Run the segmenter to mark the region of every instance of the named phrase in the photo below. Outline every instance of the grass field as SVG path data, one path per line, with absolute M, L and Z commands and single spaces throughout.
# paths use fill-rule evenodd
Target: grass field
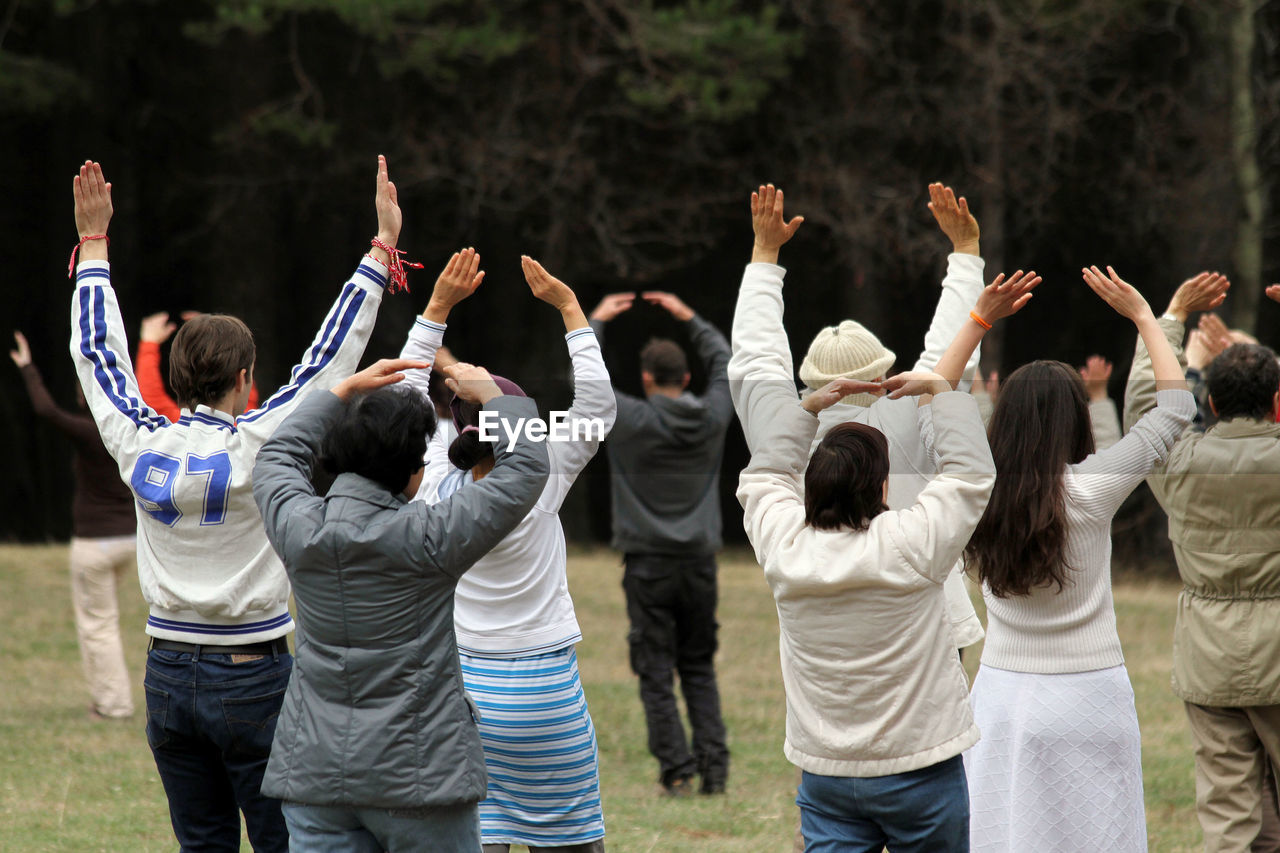
M 570 581 L 585 639 L 577 651 L 599 742 L 609 851 L 792 851 L 799 819 L 793 801 L 798 772 L 781 755 L 785 707 L 778 665 L 776 618 L 770 594 L 749 553 L 728 553 L 721 559 L 721 645 L 718 668 L 732 756 L 729 792 L 725 797 L 670 800 L 659 796 L 655 764 L 647 753 L 641 708 L 625 650 L 626 621 L 617 556 L 607 552 L 584 552 L 570 559 Z M 144 738 L 142 716 L 120 723 L 89 721 L 69 603 L 65 547 L 3 547 L 0 557 L 0 851 L 169 851 L 175 849 L 163 793 Z M 1120 631 L 1141 719 L 1150 850 L 1163 852 L 1198 850 L 1201 838 L 1194 812 L 1193 764 L 1183 711 L 1169 690 L 1170 643 L 1176 588 L 1173 584 L 1124 582 L 1115 591 Z M 141 707 L 145 609 L 132 580 L 122 594 L 123 628 L 137 705 Z M 977 654 L 965 655 L 972 674 Z

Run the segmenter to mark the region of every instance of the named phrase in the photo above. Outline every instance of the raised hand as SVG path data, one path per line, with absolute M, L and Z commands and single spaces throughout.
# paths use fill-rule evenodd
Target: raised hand
M 927 205 L 941 229 L 952 242 L 954 252 L 979 255 L 979 243 L 980 231 L 977 221 L 970 212 L 965 197 L 957 198 L 952 189 L 940 183 L 933 183 L 928 186 L 931 201 Z
M 566 332 L 588 327 L 589 324 L 572 289 L 544 269 L 539 262 L 527 256 L 522 256 L 522 267 L 526 280 L 535 296 L 560 311 L 565 324 Z
M 953 390 L 950 382 L 937 373 L 926 371 L 909 371 L 894 375 L 880 383 L 883 390 L 889 393 L 890 399 L 898 399 L 909 396 L 934 395 Z
M 14 331 L 14 338 L 17 348 L 16 350 L 11 350 L 9 354 L 16 366 L 20 369 L 32 363 L 32 358 L 28 342 L 23 333 L 19 331 Z
M 784 198 L 782 190 L 776 188 L 771 184 L 760 186 L 751 196 L 752 223 L 755 236 L 752 262 L 776 263 L 779 249 L 792 237 L 805 219 L 801 216 L 795 216 L 788 222 L 783 218 Z
M 1143 296 L 1133 287 L 1119 277 L 1112 267 L 1108 266 L 1105 276 L 1096 266 L 1082 269 L 1084 282 L 1117 312 L 1136 323 L 1152 313 L 1149 305 Z
M 999 274 L 993 282 L 984 289 L 975 306 L 974 312 L 988 323 L 1010 316 L 1023 308 L 1032 298 L 1034 288 L 1040 284 L 1042 280 L 1033 270 L 1025 273 L 1020 270 L 1007 279 L 1003 273 Z
M 1206 338 L 1206 342 L 1214 357 L 1237 341 L 1236 337 L 1219 316 L 1213 313 L 1203 313 L 1200 319 L 1198 329 Z
M 140 337 L 142 341 L 151 343 L 162 344 L 176 331 L 177 326 L 168 319 L 170 315 L 166 312 L 159 312 L 143 318 L 140 331 Z M 187 319 L 189 313 L 198 316 L 195 312 L 183 312 L 183 319 Z
M 642 292 L 642 299 L 667 311 L 676 319 L 682 322 L 686 322 L 694 317 L 694 311 L 675 295 L 668 292 L 652 291 Z
M 1184 350 L 1188 367 L 1203 371 L 1219 353 L 1211 350 L 1208 337 L 1199 329 L 1193 329 L 1188 336 Z
M 396 246 L 402 225 L 402 214 L 398 204 L 398 195 L 396 187 L 389 177 L 387 162 L 385 156 L 379 154 L 376 182 L 375 206 L 377 214 L 378 225 L 377 238 L 382 242 L 393 248 Z
M 111 196 L 111 184 L 105 180 L 100 164 L 87 160 L 73 180 L 73 194 L 75 205 L 75 220 L 77 229 L 81 237 L 106 234 L 113 211 Z
M 534 296 L 558 310 L 563 310 L 567 307 L 577 303 L 576 296 L 571 288 L 545 270 L 541 264 L 528 256 L 521 255 L 521 265 L 525 278 Z
M 1112 373 L 1114 365 L 1100 355 L 1090 355 L 1086 360 L 1085 366 L 1079 368 L 1080 375 L 1084 381 L 1089 398 L 1094 401 L 1105 399 L 1107 395 L 1107 385 Z
M 879 396 L 885 392 L 880 383 L 860 381 L 851 379 L 837 379 L 827 384 L 805 397 L 802 403 L 803 408 L 815 415 L 834 404 L 850 394 L 867 393 Z
M 1183 282 L 1175 292 L 1170 301 L 1167 312 L 1178 318 L 1180 322 L 1185 322 L 1189 313 L 1213 310 L 1221 305 L 1230 286 L 1230 281 L 1218 272 L 1202 272 Z
M 637 295 L 633 292 L 627 293 L 623 292 L 606 295 L 592 312 L 590 319 L 601 322 L 610 322 L 620 314 L 630 309 Z
M 409 359 L 381 359 L 372 365 L 340 382 L 332 388 L 332 393 L 345 401 L 350 400 L 353 396 L 374 391 L 386 386 L 400 382 L 404 379 L 404 370 L 429 368 L 431 363 Z
M 1000 380 L 998 371 L 991 371 L 984 383 L 984 381 L 979 370 L 973 381 L 972 392 L 973 394 L 985 393 L 990 399 L 993 404 L 998 398 Z
M 1265 289 L 1265 295 L 1273 301 L 1280 302 L 1280 284 L 1272 284 Z
M 502 392 L 486 369 L 464 362 L 456 362 L 442 369 L 446 376 L 446 386 L 462 399 L 483 406 L 496 397 L 502 396 Z
M 480 267 L 480 257 L 474 248 L 465 248 L 453 254 L 443 270 L 438 277 L 428 304 L 422 315 L 425 319 L 440 323 L 444 323 L 453 307 L 476 291 L 484 279 L 485 273 Z

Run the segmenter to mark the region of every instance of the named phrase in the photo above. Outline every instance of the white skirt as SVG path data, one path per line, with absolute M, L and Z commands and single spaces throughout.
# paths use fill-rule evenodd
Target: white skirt
M 1059 853 L 1106 851 L 1118 853 L 1147 850 L 1140 735 L 1133 693 L 1124 665 L 1081 673 L 1043 674 L 1014 672 L 981 665 L 970 698 L 982 739 L 963 755 L 970 792 L 972 850 Z

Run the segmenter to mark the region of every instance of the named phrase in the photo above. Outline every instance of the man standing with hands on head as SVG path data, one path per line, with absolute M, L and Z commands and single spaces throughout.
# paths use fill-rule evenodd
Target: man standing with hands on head
M 734 414 L 726 374 L 731 348 L 722 334 L 672 293 L 643 292 L 642 299 L 663 309 L 685 325 L 707 372 L 707 387 L 700 397 L 687 391 L 690 375 L 686 354 L 673 341 L 652 339 L 640 352 L 644 399 L 617 391 L 617 417 L 606 446 L 610 463 L 614 548 L 624 553 L 624 588 L 630 625 L 628 637 L 632 670 L 639 676 L 650 750 L 660 763 L 660 781 L 666 793 L 679 796 L 693 792 L 693 776 L 700 776 L 702 794 L 724 793 L 727 780 L 729 755 L 713 661 L 717 645 L 715 552 L 722 546 L 719 475 L 725 433 Z M 597 338 L 603 340 L 605 324 L 634 305 L 635 293 L 607 295 L 590 317 Z M 691 749 L 680 719 L 672 681 L 678 671 L 692 731 Z
M 294 627 L 288 608 L 290 585 L 283 566 L 270 546 L 252 494 L 251 471 L 258 450 L 297 402 L 350 376 L 365 348 L 387 281 L 403 279 L 395 247 L 402 223 L 395 189 L 380 156 L 376 196 L 378 230 L 372 250 L 345 284 L 289 382 L 254 412 L 245 416 L 256 352 L 251 332 L 239 319 L 225 315 L 200 315 L 178 330 L 171 352 L 171 384 L 183 412 L 175 424 L 141 402 L 108 264 L 106 231 L 112 216 L 111 188 L 97 163 L 85 162 L 73 184 L 80 256 L 72 307 L 71 351 L 85 395 L 106 446 L 137 501 L 139 581 L 150 611 L 146 631 L 152 637 L 146 672 L 147 736 L 168 800 L 172 826 L 182 850 L 239 849 L 241 811 L 255 851 L 286 851 L 289 841 L 279 801 L 261 794 L 263 774 L 292 664 L 285 635 Z

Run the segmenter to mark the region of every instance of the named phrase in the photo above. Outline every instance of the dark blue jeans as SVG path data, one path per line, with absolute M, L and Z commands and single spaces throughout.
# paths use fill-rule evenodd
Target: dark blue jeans
M 728 778 L 729 756 L 713 660 L 717 647 L 717 568 L 714 555 L 687 557 L 651 554 L 626 554 L 623 584 L 630 623 L 629 639 L 631 667 L 638 677 L 647 726 L 649 750 L 660 762 L 660 781 L 664 784 L 700 774 L 705 792 L 723 791 Z M 678 673 L 692 733 L 692 751 L 686 738 L 673 687 L 673 674 Z
M 967 853 L 969 849 L 969 796 L 962 758 L 958 756 L 911 772 L 877 777 L 832 777 L 803 772 L 796 803 L 801 808 L 801 826 L 807 853 L 877 853 L 886 847 L 890 853 Z
M 260 790 L 278 716 L 292 668 L 292 658 L 289 654 L 233 655 L 150 650 L 145 679 L 148 741 L 167 795 L 172 826 L 183 853 L 198 851 L 240 851 L 239 811 L 244 814 L 248 837 L 255 851 L 288 852 L 288 835 L 279 800 L 263 796 Z

